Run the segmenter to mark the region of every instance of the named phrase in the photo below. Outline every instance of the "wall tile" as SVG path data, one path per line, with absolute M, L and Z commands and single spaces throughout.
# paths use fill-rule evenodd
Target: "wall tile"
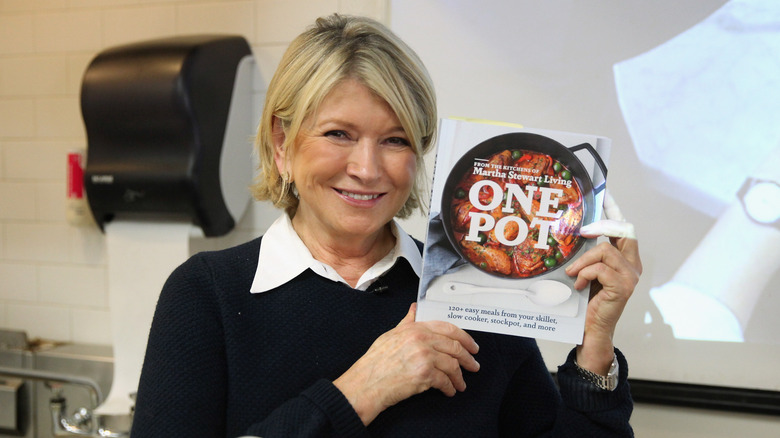
M 35 264 L 29 264 L 5 262 L 0 262 L 0 278 L 3 278 L 0 282 L 0 300 L 32 301 L 33 302 L 37 301 L 37 273 Z
M 303 0 L 257 0 L 256 39 L 257 44 L 276 43 L 288 43 L 313 23 L 316 18 L 333 13 L 338 11 L 339 4 L 338 0 L 319 1 L 315 2 Z
M 182 0 L 136 0 L 138 4 L 142 5 L 155 4 L 169 4 L 182 3 Z M 94 1 L 98 1 L 100 0 L 96 0 Z
M 100 267 L 65 265 L 43 265 L 39 267 L 38 296 L 41 302 L 47 304 L 66 304 L 76 306 L 107 309 L 107 289 L 106 270 Z
M 211 2 L 183 4 L 177 8 L 177 15 L 176 30 L 177 34 L 222 33 L 244 35 L 251 44 L 254 32 L 253 21 L 253 6 L 251 1 L 224 1 L 220 2 Z
M 5 16 L 0 16 L 0 54 L 11 54 L 32 53 L 34 50 L 34 40 L 33 19 L 32 15 L 7 15 Z
M 13 179 L 24 179 L 65 181 L 66 173 L 66 156 L 69 151 L 83 148 L 83 143 L 76 141 L 15 141 L 5 143 L 5 170 L 6 178 Z
M 173 35 L 175 31 L 175 20 L 176 14 L 175 9 L 173 5 L 167 6 L 140 8 L 125 8 L 104 11 L 104 20 L 105 24 L 103 32 L 105 47 L 111 47 L 122 44 Z
M 0 62 L 0 76 L 2 80 L 0 84 L 0 95 L 15 96 L 35 96 L 63 94 L 67 89 L 67 81 L 69 73 L 68 66 L 68 58 L 64 56 L 25 56 L 5 59 Z
M 78 51 L 95 51 L 102 47 L 101 36 L 101 15 L 99 10 L 76 10 L 39 14 L 34 17 L 34 33 L 35 48 L 39 53 Z
M 2 221 L 0 221 L 0 260 L 4 260 L 9 259 L 5 246 L 5 237 L 7 232 L 6 229 L 6 224 Z
M 84 137 L 85 133 L 83 121 L 81 113 L 79 96 L 71 96 L 69 97 L 61 97 L 41 98 L 36 100 L 36 136 L 47 138 L 56 137 Z
M 8 303 L 6 308 L 8 326 L 20 330 L 24 330 L 27 334 L 29 338 L 40 338 L 59 341 L 72 341 L 71 335 L 70 312 L 66 307 L 31 305 L 12 303 Z
M 34 103 L 32 99 L 26 99 L 15 98 L 11 99 L 4 99 L 0 100 L 0 138 L 4 137 L 8 138 L 17 137 L 32 137 L 35 132 L 34 118 L 35 120 Z
M 73 263 L 95 265 L 100 265 L 105 269 L 107 259 L 106 254 L 105 236 L 94 222 L 80 226 L 76 226 L 70 225 L 66 226 L 69 251 L 69 260 Z
M 346 14 L 366 16 L 387 24 L 388 13 L 389 5 L 387 0 L 339 0 L 339 7 L 338 12 Z
M 36 191 L 34 183 L 0 182 L 0 220 L 36 220 Z
M 67 7 L 68 0 L 3 0 L 1 4 L 3 12 L 23 12 L 61 9 Z
M 72 337 L 79 342 L 84 343 L 108 345 L 113 344 L 111 325 L 110 311 L 106 310 L 80 309 L 73 309 L 71 313 L 71 317 Z
M 66 218 L 66 180 L 48 183 L 38 183 L 35 190 L 36 208 L 36 215 L 37 219 L 45 222 L 65 222 Z
M 87 55 L 73 55 L 69 57 L 68 66 L 68 77 L 66 90 L 67 94 L 76 95 L 80 96 L 83 77 L 89 64 L 98 53 L 91 53 Z
M 119 6 L 136 5 L 141 2 L 138 0 L 69 0 L 69 6 L 73 8 L 92 7 L 110 7 Z
M 13 261 L 68 262 L 70 258 L 70 250 L 68 230 L 66 225 L 27 223 L 14 223 L 6 223 L 5 242 L 5 259 Z

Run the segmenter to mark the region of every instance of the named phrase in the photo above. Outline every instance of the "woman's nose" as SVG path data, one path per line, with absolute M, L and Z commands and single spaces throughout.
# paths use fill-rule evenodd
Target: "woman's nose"
M 378 145 L 375 141 L 368 139 L 361 139 L 353 148 L 349 156 L 347 166 L 347 173 L 351 176 L 361 179 L 364 183 L 369 183 L 378 179 L 382 172 L 381 165 L 381 159 Z

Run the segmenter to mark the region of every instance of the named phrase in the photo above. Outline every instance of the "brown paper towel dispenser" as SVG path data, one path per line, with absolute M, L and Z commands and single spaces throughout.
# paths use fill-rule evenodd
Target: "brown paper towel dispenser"
M 198 35 L 145 41 L 104 50 L 93 59 L 84 74 L 81 92 L 81 107 L 88 143 L 84 180 L 87 200 L 95 220 L 101 228 L 113 218 L 190 220 L 202 229 L 206 236 L 220 236 L 231 230 L 246 208 L 250 197 L 248 187 L 251 182 L 252 94 L 256 68 L 249 45 L 242 36 Z

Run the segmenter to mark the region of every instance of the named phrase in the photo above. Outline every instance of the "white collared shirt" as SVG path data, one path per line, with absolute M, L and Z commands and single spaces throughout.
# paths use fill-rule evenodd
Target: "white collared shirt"
M 282 285 L 291 280 L 309 268 L 322 277 L 348 284 L 332 267 L 313 258 L 310 252 L 293 228 L 291 221 L 287 214 L 283 213 L 268 229 L 262 239 L 257 268 L 250 291 L 252 293 L 262 293 Z M 364 273 L 359 280 L 355 289 L 365 291 L 377 279 L 391 268 L 399 257 L 406 258 L 419 278 L 421 274 L 422 259 L 419 251 L 414 241 L 396 222 L 391 221 L 391 231 L 396 238 L 396 243 L 393 249 Z

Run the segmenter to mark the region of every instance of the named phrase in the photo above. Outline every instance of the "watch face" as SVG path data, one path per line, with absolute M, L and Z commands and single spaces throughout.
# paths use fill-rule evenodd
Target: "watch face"
M 756 221 L 767 224 L 771 224 L 780 219 L 780 185 L 773 182 L 759 182 L 751 187 L 745 195 L 743 199 L 744 204 L 747 214 Z

